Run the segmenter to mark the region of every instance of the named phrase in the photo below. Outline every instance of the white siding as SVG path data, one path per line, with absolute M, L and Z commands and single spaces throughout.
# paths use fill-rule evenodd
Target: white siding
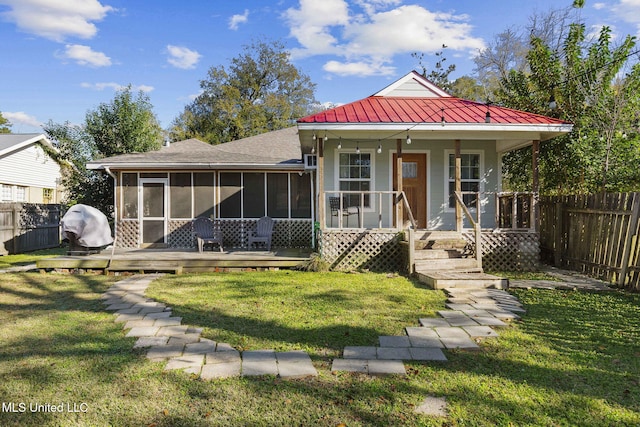
M 0 158 L 0 183 L 32 187 L 51 188 L 57 188 L 56 179 L 60 178 L 60 167 L 58 163 L 45 153 L 43 149 L 39 146 L 34 144 L 17 151 L 12 152 L 7 155 Z

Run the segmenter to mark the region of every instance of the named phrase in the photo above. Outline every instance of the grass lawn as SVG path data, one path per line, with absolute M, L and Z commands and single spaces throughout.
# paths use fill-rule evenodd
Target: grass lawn
M 37 260 L 66 254 L 67 248 L 59 248 L 40 250 L 21 254 L 0 256 L 0 269 L 2 269 L 35 263 Z
M 323 426 L 398 425 L 471 426 L 640 425 L 640 295 L 540 290 L 514 290 L 529 311 L 522 320 L 501 331 L 498 339 L 485 341 L 480 352 L 447 352 L 447 363 L 406 363 L 409 376 L 378 378 L 329 371 L 330 363 L 345 345 L 374 345 L 379 335 L 400 334 L 404 326 L 416 326 L 418 317 L 427 317 L 444 307 L 444 293 L 425 289 L 405 278 L 373 274 L 282 272 L 165 276 L 151 285 L 147 294 L 171 306 L 184 323 L 204 328 L 204 336 L 244 349 L 302 349 L 309 352 L 320 374 L 316 379 L 282 380 L 270 377 L 202 381 L 178 372 L 163 372 L 163 364 L 147 362 L 143 352 L 131 349 L 135 340 L 127 338 L 110 313 L 104 312 L 99 297 L 117 278 L 102 276 L 19 274 L 2 274 L 0 287 L 0 425 L 234 426 L 239 425 L 319 425 Z M 449 417 L 433 418 L 416 415 L 413 408 L 429 395 L 446 397 Z M 30 412 L 30 404 L 62 405 L 65 413 Z M 10 412 L 10 402 L 17 411 L 25 404 L 25 412 Z

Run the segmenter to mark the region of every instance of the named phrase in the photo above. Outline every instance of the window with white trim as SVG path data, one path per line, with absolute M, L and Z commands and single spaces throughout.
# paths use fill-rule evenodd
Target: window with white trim
M 369 192 L 372 188 L 372 167 L 371 160 L 372 154 L 368 152 L 352 153 L 341 152 L 339 155 L 339 191 L 364 191 Z M 349 206 L 360 206 L 360 194 L 350 194 L 344 197 Z M 370 208 L 370 194 L 364 194 L 364 208 Z
M 481 192 L 482 172 L 482 157 L 481 153 L 461 153 L 461 192 Z M 448 208 L 455 208 L 456 203 L 454 194 L 455 192 L 455 153 L 448 153 Z M 472 194 L 463 194 L 463 200 L 466 206 L 470 208 L 475 208 L 476 204 L 476 196 Z
M 27 200 L 27 191 L 26 187 L 20 186 L 16 186 L 16 201 L 19 202 L 26 202 Z
M 13 195 L 12 186 L 4 184 L 0 184 L 0 201 L 12 201 L 13 199 Z

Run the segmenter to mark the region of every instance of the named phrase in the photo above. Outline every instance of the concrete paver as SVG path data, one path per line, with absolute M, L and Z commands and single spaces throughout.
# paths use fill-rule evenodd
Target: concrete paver
M 372 359 L 376 358 L 377 352 L 377 348 L 370 346 L 349 346 L 344 348 L 343 353 L 343 358 L 348 359 Z
M 150 337 L 142 337 L 138 338 L 138 339 L 134 345 L 134 348 L 140 348 L 166 345 L 169 337 L 157 337 L 154 336 Z
M 173 357 L 177 357 L 182 355 L 184 349 L 184 345 L 159 345 L 150 347 L 147 352 L 147 358 L 152 359 L 168 359 Z
M 450 326 L 446 319 L 438 318 L 421 318 L 420 317 L 419 322 L 423 327 L 429 327 Z
M 254 351 L 246 351 L 242 352 L 242 359 L 241 376 L 253 376 L 272 375 L 277 376 L 278 374 L 277 359 L 276 361 L 275 351 L 271 350 L 258 350 Z
M 142 337 L 153 336 L 157 334 L 160 328 L 151 326 L 147 326 L 149 327 L 135 327 L 129 330 L 129 332 L 125 335 L 128 337 Z
M 332 372 L 342 371 L 351 372 L 368 373 L 368 361 L 361 359 L 334 359 L 331 368 Z
M 381 376 L 386 375 L 406 375 L 406 371 L 403 363 L 399 360 L 368 360 L 368 371 L 369 375 Z
M 377 359 L 382 360 L 411 360 L 411 354 L 408 347 L 401 348 L 387 347 L 377 347 Z
M 409 337 L 411 343 L 411 347 L 428 348 L 443 348 L 444 346 L 439 337 L 429 337 L 413 336 Z
M 292 351 L 288 352 L 278 352 L 276 355 L 279 376 L 282 378 L 303 378 L 318 375 L 317 371 L 313 365 L 309 356 L 306 352 L 300 351 Z
M 442 343 L 444 344 L 445 348 L 450 349 L 478 350 L 479 348 L 478 344 L 469 337 L 445 337 L 441 338 Z
M 499 335 L 495 330 L 488 326 L 465 326 L 461 328 L 470 336 L 474 338 L 498 337 Z
M 172 370 L 189 368 L 196 367 L 202 367 L 204 360 L 204 353 L 199 355 L 183 355 L 176 357 L 171 358 L 165 366 L 164 370 Z
M 408 349 L 411 355 L 411 360 L 420 361 L 448 361 L 443 351 L 439 348 L 419 348 L 413 347 Z
M 380 347 L 410 347 L 411 345 L 410 341 L 408 336 L 379 336 L 379 343 Z

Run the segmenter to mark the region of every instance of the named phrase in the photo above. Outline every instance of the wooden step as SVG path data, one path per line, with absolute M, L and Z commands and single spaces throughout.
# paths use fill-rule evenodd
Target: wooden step
M 460 288 L 473 289 L 489 288 L 504 289 L 508 288 L 508 281 L 497 276 L 490 275 L 485 273 L 471 273 L 449 272 L 437 272 L 416 272 L 418 278 L 421 282 L 426 284 L 433 289 Z
M 415 268 L 416 272 L 421 271 L 462 271 L 466 272 L 473 271 L 481 271 L 475 258 L 452 258 L 450 259 L 431 259 L 415 260 Z
M 440 259 L 453 259 L 462 258 L 462 254 L 460 251 L 453 249 L 424 249 L 422 250 L 416 250 L 414 253 L 414 260 Z
M 423 231 L 416 233 L 414 241 L 416 250 L 428 249 L 447 250 L 458 250 L 462 251 L 466 247 L 467 243 L 460 233 L 453 231 Z

